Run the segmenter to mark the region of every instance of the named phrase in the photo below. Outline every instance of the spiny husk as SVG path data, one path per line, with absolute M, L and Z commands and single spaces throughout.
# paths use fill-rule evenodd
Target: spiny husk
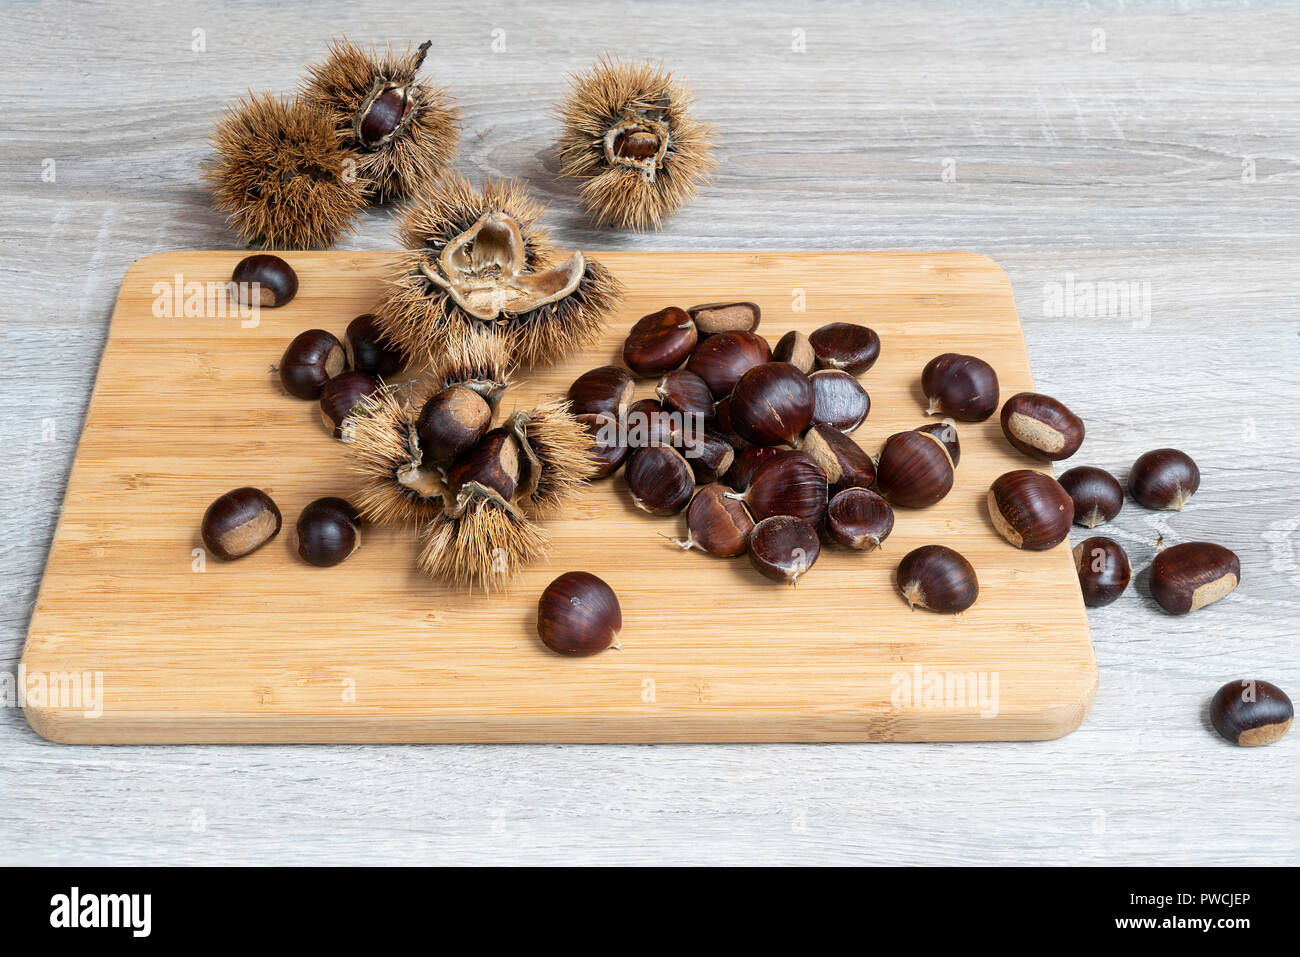
M 357 172 L 359 165 L 356 154 L 340 147 L 328 114 L 299 100 L 287 100 L 265 93 L 236 100 L 217 123 L 211 139 L 216 156 L 205 163 L 204 176 L 212 188 L 214 208 L 226 214 L 228 223 L 244 243 L 279 249 L 301 249 L 333 245 L 342 233 L 352 230 L 366 202 L 367 180 Z
M 442 480 L 436 470 L 421 466 L 421 452 L 414 422 L 419 411 L 390 388 L 363 399 L 351 416 L 353 428 L 344 446 L 353 473 L 360 476 L 359 487 L 352 501 L 363 518 L 377 524 L 394 524 L 427 521 L 443 510 L 444 490 Z
M 511 385 L 511 348 L 508 339 L 494 332 L 473 330 L 450 342 L 430 367 L 429 373 L 422 383 L 423 398 L 420 403 L 454 385 L 462 385 L 472 389 L 484 398 L 495 412 L 501 398 Z
M 381 52 L 372 44 L 368 50 L 343 38 L 330 42 L 328 55 L 322 62 L 312 65 L 302 90 L 304 99 L 328 112 L 340 141 L 357 152 L 359 173 L 373 184 L 370 194 L 376 203 L 410 197 L 433 185 L 455 156 L 460 134 L 460 117 L 445 88 L 415 76 L 424 60 L 429 43 L 396 55 L 389 43 Z M 377 83 L 386 81 L 409 86 L 412 112 L 389 142 L 372 149 L 365 148 L 357 139 L 353 123 Z
M 471 229 L 488 213 L 500 213 L 517 223 L 524 244 L 523 266 L 530 274 L 550 269 L 556 254 L 545 231 L 537 223 L 543 209 L 516 183 L 486 179 L 480 191 L 454 172 L 440 180 L 440 186 L 407 210 L 399 226 L 399 235 L 409 250 L 400 257 L 386 294 L 377 309 L 378 325 L 386 338 L 402 347 L 409 356 L 424 356 L 429 363 L 437 362 L 445 353 L 463 350 L 465 339 L 486 333 L 498 335 L 509 345 L 509 365 L 551 362 L 595 342 L 607 316 L 623 297 L 622 285 L 601 263 L 585 259 L 576 287 L 565 297 L 519 314 L 503 313 L 490 320 L 479 319 L 462 308 L 448 291 L 429 279 L 423 269 L 439 270 L 439 258 L 446 247 Z
M 551 400 L 512 417 L 509 426 L 519 439 L 530 467 L 528 475 L 518 494 L 531 514 L 541 516 L 556 513 L 575 496 L 597 472 L 597 465 L 592 456 L 595 446 L 595 439 L 569 411 L 570 403 L 566 400 Z
M 667 217 L 691 199 L 715 168 L 713 125 L 696 120 L 691 114 L 694 98 L 688 88 L 660 65 L 602 56 L 591 68 L 572 77 L 569 94 L 556 111 L 563 127 L 557 143 L 562 175 L 580 181 L 581 202 L 597 223 L 637 230 L 658 229 Z M 668 146 L 653 181 L 647 182 L 635 169 L 609 163 L 604 150 L 605 133 L 627 117 L 655 112 L 669 129 Z
M 524 567 L 545 555 L 549 548 L 549 540 L 545 532 L 492 490 L 473 482 L 464 485 L 459 492 L 455 504 L 435 517 L 422 532 L 422 544 L 418 565 L 435 580 L 470 589 L 480 587 L 486 592 L 506 584 Z

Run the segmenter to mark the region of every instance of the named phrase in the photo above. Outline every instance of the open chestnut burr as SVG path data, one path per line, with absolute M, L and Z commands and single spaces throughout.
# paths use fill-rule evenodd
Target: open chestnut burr
M 1090 466 L 1079 466 L 1068 470 L 1060 476 L 1059 481 L 1074 503 L 1074 522 L 1089 529 L 1114 519 L 1122 509 L 1124 497 L 1123 489 L 1113 475 L 1102 469 Z
M 755 524 L 744 504 L 729 495 L 727 486 L 716 483 L 702 486 L 694 495 L 686 512 L 688 535 L 685 539 L 669 539 L 683 550 L 696 549 L 720 557 L 734 557 L 746 553 L 748 541 Z
M 799 450 L 813 459 L 826 475 L 830 495 L 851 487 L 869 487 L 876 482 L 876 470 L 870 456 L 850 438 L 831 426 L 822 424 L 813 424 L 801 440 Z
M 944 442 L 933 433 L 911 430 L 892 434 L 885 442 L 876 466 L 876 487 L 892 504 L 915 508 L 928 507 L 942 500 L 952 488 L 955 474 L 953 460 Z
M 582 571 L 571 571 L 559 576 L 547 586 L 538 600 L 537 629 L 539 637 L 548 648 L 559 654 L 575 657 L 593 655 L 610 647 L 619 648 L 618 635 L 622 628 L 621 608 L 617 596 L 607 583 L 593 574 Z
M 326 330 L 312 329 L 301 333 L 292 340 L 281 358 L 278 369 L 281 384 L 289 394 L 302 399 L 318 399 L 326 382 L 342 373 L 346 369 L 347 359 L 343 344 L 332 334 Z
M 758 521 L 778 515 L 790 516 L 815 524 L 819 524 L 827 504 L 828 485 L 824 471 L 805 453 L 792 451 L 763 462 L 755 471 L 746 491 L 728 493 L 747 504 L 752 515 Z
M 814 353 L 817 367 L 823 369 L 840 369 L 855 377 L 868 371 L 880 355 L 880 339 L 874 330 L 862 325 L 842 322 L 835 322 L 820 327 L 808 337 Z
M 469 450 L 457 459 L 446 471 L 446 484 L 450 496 L 455 497 L 464 485 L 472 483 L 494 491 L 505 501 L 512 502 L 524 476 L 523 457 L 518 437 L 512 430 L 502 427 L 489 432 Z
M 884 498 L 867 488 L 854 487 L 845 489 L 834 495 L 829 501 L 826 514 L 826 528 L 829 535 L 840 544 L 853 549 L 867 551 L 880 547 L 892 531 L 894 524 L 893 510 Z
M 303 560 L 317 567 L 332 567 L 346 560 L 360 545 L 360 517 L 354 507 L 344 499 L 336 497 L 326 497 L 314 501 L 302 509 L 296 524 L 297 552 Z
M 432 396 L 423 404 L 415 422 L 423 463 L 436 468 L 446 469 L 457 459 L 474 448 L 488 431 L 492 417 L 492 408 L 480 394 L 465 386 L 452 386 Z
M 1074 517 L 1072 499 L 1053 477 L 1033 470 L 1023 469 L 1005 473 L 993 482 L 987 496 L 988 511 L 995 528 L 1006 541 L 1018 548 L 1037 551 L 1051 549 L 1066 539 Z
M 1200 474 L 1196 463 L 1185 453 L 1176 449 L 1157 449 L 1143 454 L 1135 462 L 1129 475 L 1129 490 L 1137 502 L 1147 508 L 1180 510 L 1199 488 Z
M 567 396 L 571 404 L 570 410 L 573 415 L 596 413 L 619 418 L 627 411 L 635 391 L 634 379 L 626 370 L 617 366 L 607 365 L 589 371 L 581 375 L 569 388 Z
M 1290 730 L 1294 715 L 1293 705 L 1289 697 L 1277 685 L 1261 680 L 1245 679 L 1226 683 L 1214 695 L 1210 704 L 1210 717 L 1215 730 L 1226 740 L 1242 747 L 1252 747 L 1268 745 L 1280 739 Z
M 1185 614 L 1197 610 L 1222 599 L 1236 589 L 1241 577 L 1240 561 L 1234 552 L 1217 544 L 1206 542 L 1188 542 L 1166 548 L 1158 553 L 1152 565 L 1150 584 L 1151 596 L 1170 614 Z
M 972 422 L 984 421 L 997 410 L 999 399 L 999 386 L 995 370 L 985 361 L 973 356 L 951 353 L 946 353 L 935 357 L 926 364 L 922 373 L 922 388 L 927 400 L 926 414 L 942 414 L 961 421 Z
M 676 514 L 686 507 L 692 496 L 695 486 L 694 474 L 686 459 L 675 449 L 667 445 L 652 445 L 633 450 L 625 467 L 625 477 L 635 504 L 644 511 L 657 515 Z
M 715 399 L 719 400 L 731 394 L 742 376 L 751 369 L 771 360 L 771 351 L 765 339 L 751 332 L 735 331 L 719 333 L 705 338 L 692 350 L 684 368 L 697 375 L 707 383 Z
M 262 490 L 252 487 L 240 487 L 218 497 L 207 508 L 201 522 L 201 535 L 207 550 L 221 559 L 232 560 L 248 555 L 270 541 L 281 530 L 282 516 L 274 501 Z
M 1084 439 L 1085 431 L 1083 422 L 1064 405 L 1054 398 L 1037 393 L 1021 392 L 1009 398 L 1003 406 L 1000 420 L 1003 431 L 1010 443 L 1020 452 L 1043 461 L 1056 461 L 1068 458 L 1078 450 Z
M 813 373 L 808 378 L 814 397 L 813 421 L 830 425 L 844 433 L 853 432 L 866 418 L 870 409 L 870 398 L 856 378 L 843 370 L 825 369 Z
M 961 554 L 950 548 L 939 545 L 925 545 L 911 551 L 899 563 L 896 575 L 896 587 L 912 609 L 918 606 L 932 611 L 944 613 L 959 613 L 971 607 L 979 596 L 979 586 L 975 570 Z
M 697 326 L 700 336 L 708 336 L 726 332 L 753 332 L 758 328 L 761 317 L 760 306 L 751 302 L 720 302 L 695 305 L 687 310 Z
M 758 522 L 750 535 L 748 551 L 753 567 L 767 578 L 793 586 L 804 573 L 813 566 L 820 554 L 820 541 L 814 526 L 805 521 L 788 515 L 775 515 Z
M 1076 545 L 1072 554 L 1084 601 L 1090 608 L 1108 605 L 1118 599 L 1127 587 L 1131 577 L 1130 563 L 1122 547 L 1112 539 L 1104 537 L 1091 537 Z
M 815 403 L 814 391 L 806 376 L 788 363 L 768 362 L 753 367 L 742 375 L 731 393 L 729 405 L 731 426 L 741 438 L 755 445 L 792 445 L 812 421 Z
M 698 332 L 695 323 L 687 312 L 677 307 L 670 306 L 642 318 L 635 323 L 628 335 L 623 348 L 623 359 L 634 374 L 643 377 L 653 377 L 676 369 L 684 363 L 697 342 Z

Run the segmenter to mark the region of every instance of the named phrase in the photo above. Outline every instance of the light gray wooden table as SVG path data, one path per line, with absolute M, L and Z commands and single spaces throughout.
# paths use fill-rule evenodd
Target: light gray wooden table
M 1040 388 L 1064 398 L 1089 424 L 1085 460 L 1123 473 L 1144 449 L 1182 446 L 1201 463 L 1203 489 L 1176 520 L 1129 505 L 1111 532 L 1145 569 L 1157 539 L 1221 541 L 1241 554 L 1244 584 L 1228 601 L 1186 619 L 1162 615 L 1139 587 L 1090 617 L 1101 670 L 1097 703 L 1078 732 L 1037 744 L 808 746 L 70 747 L 41 741 L 14 707 L 0 710 L 0 861 L 103 863 L 1156 863 L 1295 864 L 1300 857 L 1296 734 L 1265 750 L 1232 749 L 1209 730 L 1205 703 L 1222 681 L 1255 675 L 1300 693 L 1295 637 L 1300 609 L 1300 432 L 1294 407 L 1300 387 L 1296 284 L 1300 274 L 1300 9 L 1290 2 L 930 3 L 911 5 L 418 3 L 154 3 L 9 3 L 0 10 L 0 312 L 1 316 L 0 670 L 15 671 L 120 277 L 133 260 L 159 250 L 232 246 L 196 175 L 213 115 L 245 89 L 287 89 L 332 35 L 434 42 L 431 69 L 456 89 L 468 126 L 458 164 L 465 172 L 525 177 L 552 206 L 548 223 L 571 248 L 960 248 L 992 254 L 1011 275 Z M 723 128 L 719 181 L 658 235 L 624 235 L 587 229 L 548 149 L 565 76 L 607 49 L 659 57 L 696 83 L 702 114 Z M 349 246 L 377 250 L 394 246 L 388 213 L 373 213 Z M 1084 295 L 1115 282 L 1137 295 L 1094 309 Z

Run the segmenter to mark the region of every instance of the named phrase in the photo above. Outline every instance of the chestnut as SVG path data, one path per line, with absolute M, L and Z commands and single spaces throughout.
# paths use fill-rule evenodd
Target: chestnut
M 868 551 L 879 547 L 892 531 L 894 524 L 894 514 L 892 508 L 882 496 L 867 488 L 855 487 L 845 489 L 834 495 L 829 501 L 826 514 L 826 528 L 829 535 L 840 544 L 853 549 Z
M 733 447 L 725 436 L 713 429 L 703 428 L 686 432 L 680 444 L 674 443 L 686 458 L 695 476 L 695 481 L 699 484 L 709 484 L 717 481 L 719 477 L 728 471 L 734 459 L 735 451 Z
M 1293 721 L 1294 711 L 1291 700 L 1281 689 L 1269 682 L 1256 679 L 1243 679 L 1225 684 L 1213 696 L 1210 706 L 1210 718 L 1215 729 L 1224 739 L 1239 746 L 1250 747 L 1268 745 L 1278 740 L 1288 732 Z
M 915 508 L 928 507 L 942 500 L 952 488 L 955 475 L 952 459 L 944 443 L 932 433 L 912 430 L 893 434 L 884 443 L 876 468 L 876 487 L 892 504 Z
M 814 395 L 813 422 L 828 424 L 845 433 L 853 431 L 864 421 L 870 411 L 870 398 L 856 378 L 843 370 L 824 369 L 807 376 Z
M 793 450 L 776 447 L 752 446 L 736 452 L 731 467 L 723 474 L 723 482 L 736 492 L 743 492 L 747 490 L 757 469 L 771 459 L 786 454 L 790 454 Z
M 282 516 L 274 501 L 262 490 L 251 487 L 241 487 L 221 495 L 208 506 L 201 521 L 201 535 L 207 550 L 221 559 L 232 560 L 248 555 L 272 539 L 281 530 Z
M 610 586 L 596 575 L 583 571 L 572 571 L 560 575 L 547 586 L 538 600 L 537 629 L 541 641 L 554 652 L 570 656 L 586 656 L 598 653 L 610 647 L 619 648 L 618 636 L 622 628 L 622 616 L 618 598 Z
M 232 278 L 239 301 L 246 305 L 273 308 L 284 306 L 295 297 L 300 285 L 295 270 L 283 259 L 272 254 L 260 253 L 243 258 L 234 268 Z
M 1180 510 L 1199 488 L 1200 474 L 1196 463 L 1185 453 L 1176 449 L 1157 449 L 1143 454 L 1135 462 L 1129 475 L 1129 489 L 1135 501 L 1147 508 Z
M 1240 564 L 1237 554 L 1224 547 L 1210 542 L 1188 542 L 1166 548 L 1158 553 L 1152 565 L 1150 584 L 1151 596 L 1170 614 L 1186 614 L 1218 601 L 1236 589 L 1240 580 Z
M 987 505 L 991 520 L 1001 536 L 1017 548 L 1038 551 L 1050 549 L 1066 539 L 1073 520 L 1073 503 L 1069 495 L 1053 477 L 1034 470 L 1022 469 L 1005 473 L 994 481 L 987 495 Z
M 514 498 L 521 479 L 525 478 L 521 447 L 517 436 L 511 429 L 502 427 L 487 432 L 481 440 L 452 464 L 446 471 L 446 482 L 449 493 L 454 497 L 465 483 L 474 483 L 494 491 L 508 502 Z
M 675 449 L 666 445 L 653 445 L 637 449 L 632 452 L 625 467 L 625 477 L 635 504 L 644 511 L 657 515 L 670 515 L 680 512 L 690 502 L 695 486 L 694 474 L 686 459 Z
M 798 331 L 792 330 L 784 335 L 773 349 L 772 356 L 772 361 L 788 362 L 805 374 L 810 374 L 816 366 L 816 357 L 808 337 Z
M 714 483 L 703 486 L 695 493 L 686 512 L 688 531 L 687 539 L 670 539 L 682 549 L 694 548 L 719 557 L 735 557 L 747 551 L 749 537 L 755 524 L 744 504 L 727 494 L 730 490 L 724 485 Z
M 436 468 L 445 469 L 480 442 L 489 429 L 493 413 L 490 405 L 479 393 L 465 386 L 454 385 L 428 398 L 422 407 L 415 422 L 423 463 Z
M 667 445 L 678 446 L 682 438 L 682 419 L 671 413 L 656 399 L 643 399 L 635 402 L 628 408 L 625 420 L 626 430 L 626 443 L 631 450 L 651 445 Z
M 1003 406 L 1000 420 L 1003 431 L 1011 445 L 1022 453 L 1043 461 L 1056 461 L 1068 458 L 1078 450 L 1084 439 L 1085 433 L 1083 422 L 1058 400 L 1042 394 L 1023 392 L 1010 397 Z
M 917 427 L 915 431 L 926 434 L 939 441 L 947 452 L 954 468 L 960 463 L 961 452 L 959 437 L 955 425 L 949 420 Z
M 751 332 L 733 331 L 711 335 L 696 346 L 687 360 L 685 368 L 703 379 L 708 385 L 715 399 L 721 399 L 731 394 L 739 380 L 748 370 L 771 360 L 771 351 L 765 339 Z
M 1108 605 L 1118 599 L 1128 586 L 1131 576 L 1130 563 L 1124 550 L 1118 543 L 1108 537 L 1091 537 L 1076 545 L 1072 554 L 1084 601 L 1090 607 L 1100 607 Z
M 834 322 L 821 327 L 808 336 L 815 355 L 818 368 L 827 369 L 840 369 L 854 376 L 861 375 L 870 369 L 878 359 L 880 351 L 880 339 L 875 331 L 863 325 L 841 322 Z
M 939 545 L 925 545 L 911 551 L 899 563 L 896 575 L 897 588 L 913 610 L 917 606 L 940 613 L 959 613 L 971 607 L 978 597 L 979 587 L 975 570 L 961 554 L 950 548 Z
M 743 492 L 732 492 L 733 496 L 745 502 L 757 521 L 778 515 L 785 515 L 818 524 L 824 514 L 827 502 L 828 487 L 826 475 L 810 457 L 800 451 L 768 459 L 757 468 L 747 489 Z
M 866 488 L 874 484 L 876 477 L 875 467 L 869 455 L 851 439 L 832 426 L 815 423 L 805 435 L 800 444 L 800 451 L 809 456 L 822 470 L 827 478 L 830 494 L 852 487 Z
M 999 387 L 995 370 L 985 361 L 973 356 L 951 353 L 944 353 L 928 361 L 922 372 L 922 388 L 927 400 L 926 413 L 946 415 L 961 421 L 974 422 L 984 421 L 998 409 Z
M 656 396 L 663 408 L 696 417 L 701 421 L 714 418 L 715 405 L 711 391 L 705 381 L 695 374 L 683 369 L 670 371 L 661 378 L 656 388 Z
M 594 439 L 591 455 L 596 464 L 596 471 L 592 478 L 597 479 L 608 477 L 621 467 L 629 452 L 628 447 L 623 440 L 619 430 L 618 421 L 609 416 L 595 413 L 587 413 L 574 417 Z
M 690 315 L 682 309 L 671 306 L 641 318 L 635 323 L 628 335 L 623 348 L 623 360 L 636 376 L 653 377 L 677 368 L 685 362 L 698 340 L 698 331 Z
M 383 337 L 379 328 L 377 318 L 374 314 L 363 314 L 353 319 L 346 328 L 345 337 L 348 359 L 353 369 L 369 373 L 382 379 L 390 377 L 401 371 L 406 363 L 405 356 L 400 348 Z
M 379 380 L 367 373 L 356 371 L 343 373 L 328 380 L 321 389 L 319 400 L 323 424 L 335 438 L 342 439 L 347 437 L 350 417 L 355 407 L 361 400 L 378 392 L 382 387 Z
M 820 554 L 820 540 L 812 524 L 788 515 L 775 515 L 758 522 L 754 527 L 749 540 L 748 551 L 752 566 L 767 578 L 793 586 L 802 575 L 813 566 Z
M 327 497 L 313 501 L 302 510 L 296 524 L 298 554 L 305 562 L 320 567 L 332 567 L 346 560 L 360 545 L 360 516 L 350 503 L 339 497 Z
M 569 388 L 567 396 L 571 403 L 570 412 L 575 415 L 591 413 L 597 413 L 619 418 L 626 412 L 635 390 L 635 383 L 628 371 L 618 366 L 607 365 L 589 371 L 579 376 Z
M 291 341 L 280 360 L 278 371 L 282 385 L 289 394 L 301 399 L 317 399 L 326 382 L 343 372 L 346 367 L 347 359 L 343 344 L 330 332 L 318 329 L 312 329 L 300 333 Z
M 730 425 L 741 438 L 756 445 L 792 445 L 812 421 L 815 399 L 813 389 L 807 377 L 788 363 L 768 362 L 749 369 L 736 384 L 729 401 Z
M 750 302 L 731 302 L 729 303 L 710 303 L 693 306 L 687 310 L 694 321 L 702 337 L 721 333 L 739 331 L 752 333 L 760 325 L 761 311 L 757 304 Z
M 1108 471 L 1090 466 L 1078 466 L 1068 470 L 1060 476 L 1059 481 L 1073 501 L 1075 523 L 1088 528 L 1093 528 L 1114 519 L 1122 508 L 1124 497 L 1120 483 Z

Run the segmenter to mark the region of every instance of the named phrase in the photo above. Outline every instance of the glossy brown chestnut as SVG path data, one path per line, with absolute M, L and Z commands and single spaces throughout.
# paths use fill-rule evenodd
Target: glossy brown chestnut
M 678 368 L 686 360 L 698 339 L 698 331 L 690 315 L 680 308 L 671 306 L 641 318 L 632 328 L 624 344 L 623 359 L 632 372 L 641 377 L 653 377 Z
M 787 362 L 793 365 L 805 374 L 810 374 L 816 366 L 816 357 L 811 344 L 807 336 L 800 332 L 793 330 L 784 335 L 773 349 L 772 357 L 773 361 Z
M 302 399 L 318 399 L 325 383 L 345 371 L 347 359 L 344 347 L 334 335 L 325 330 L 313 329 L 301 333 L 292 340 L 281 358 L 278 369 L 282 385 L 289 394 Z
M 697 345 L 686 362 L 686 369 L 702 378 L 708 385 L 715 399 L 722 399 L 731 394 L 741 377 L 752 368 L 771 360 L 771 352 L 766 340 L 752 332 L 734 331 L 711 335 Z
M 1093 528 L 1114 519 L 1122 508 L 1124 497 L 1122 488 L 1113 475 L 1102 469 L 1090 466 L 1078 466 L 1068 470 L 1060 476 L 1059 481 L 1074 503 L 1074 522 L 1084 527 Z
M 452 386 L 428 398 L 415 421 L 423 463 L 436 468 L 445 469 L 479 443 L 490 427 L 492 416 L 491 405 L 477 392 L 465 386 Z
M 296 524 L 298 554 L 305 561 L 317 567 L 332 567 L 346 560 L 360 545 L 360 517 L 354 507 L 343 498 L 327 497 L 312 502 L 302 510 Z
M 820 554 L 820 541 L 813 525 L 788 515 L 777 515 L 766 518 L 755 525 L 749 539 L 748 553 L 753 567 L 767 578 L 793 586 L 801 576 L 813 566 Z
M 884 443 L 876 468 L 876 485 L 881 494 L 893 504 L 913 508 L 929 507 L 942 500 L 952 488 L 955 475 L 952 459 L 943 442 L 931 433 L 912 430 L 893 434 Z
M 723 482 L 734 491 L 743 492 L 747 490 L 757 469 L 771 459 L 786 454 L 790 454 L 793 450 L 776 447 L 751 446 L 737 451 L 730 468 L 724 473 Z
M 497 492 L 507 502 L 512 500 L 524 475 L 522 452 L 517 435 L 509 428 L 497 428 L 486 433 L 481 440 L 454 462 L 446 471 L 446 484 L 451 495 L 455 496 L 463 485 L 472 482 Z
M 656 388 L 657 399 L 665 409 L 699 417 L 703 421 L 714 418 L 715 405 L 710 388 L 699 376 L 684 369 L 679 369 L 668 372 L 661 378 Z
M 1188 542 L 1166 548 L 1157 554 L 1152 566 L 1150 588 L 1152 596 L 1170 614 L 1186 614 L 1218 601 L 1234 591 L 1239 584 L 1241 572 L 1238 556 L 1230 550 L 1217 544 L 1205 542 Z
M 979 586 L 974 568 L 961 554 L 950 548 L 939 545 L 925 545 L 910 552 L 900 561 L 896 575 L 896 583 L 899 591 L 913 610 L 917 606 L 940 613 L 959 613 L 971 607 L 978 598 Z
M 894 514 L 892 508 L 882 496 L 867 488 L 855 487 L 838 492 L 829 500 L 826 516 L 826 528 L 829 535 L 840 544 L 853 549 L 867 551 L 878 548 L 890 534 L 894 525 Z
M 751 302 L 734 302 L 730 303 L 711 303 L 692 306 L 688 311 L 697 326 L 701 336 L 705 336 L 734 331 L 752 332 L 758 328 L 761 317 L 761 311 L 758 305 Z
M 995 370 L 985 361 L 973 356 L 951 353 L 945 353 L 930 359 L 922 373 L 922 388 L 927 400 L 926 414 L 942 414 L 961 421 L 972 422 L 984 421 L 998 409 L 999 387 Z
M 1083 422 L 1059 401 L 1046 395 L 1024 392 L 1010 397 L 1003 406 L 1000 420 L 1003 431 L 1011 445 L 1024 454 L 1043 461 L 1056 461 L 1068 458 L 1078 450 L 1084 439 L 1085 431 Z
M 1118 543 L 1108 537 L 1089 537 L 1074 547 L 1073 556 L 1075 566 L 1085 604 L 1092 608 L 1108 605 L 1118 599 L 1127 587 L 1131 577 L 1131 567 L 1125 551 Z
M 1281 689 L 1269 682 L 1256 679 L 1243 679 L 1225 684 L 1215 694 L 1210 705 L 1210 715 L 1213 726 L 1220 735 L 1231 743 L 1247 747 L 1264 746 L 1277 741 L 1289 731 L 1293 722 L 1294 710 L 1291 700 Z
M 939 441 L 947 452 L 954 468 L 959 464 L 961 455 L 960 443 L 957 429 L 950 419 L 942 422 L 918 427 L 915 431 L 926 434 Z
M 876 477 L 875 467 L 869 455 L 854 441 L 832 426 L 820 424 L 813 424 L 801 441 L 799 450 L 814 460 L 826 475 L 830 495 L 851 487 L 865 488 L 874 484 Z
M 854 376 L 861 375 L 870 369 L 878 359 L 880 352 L 880 339 L 874 330 L 862 325 L 842 322 L 834 322 L 821 327 L 808 336 L 815 355 L 818 368 L 840 369 Z
M 1005 473 L 994 481 L 987 495 L 987 504 L 990 517 L 1000 535 L 1017 548 L 1038 551 L 1050 549 L 1066 539 L 1073 520 L 1073 503 L 1069 495 L 1053 477 L 1033 470 L 1023 469 Z
M 275 255 L 262 253 L 243 258 L 234 268 L 232 278 L 239 301 L 243 304 L 269 308 L 277 308 L 285 305 L 295 297 L 299 287 L 298 277 L 290 265 L 283 259 Z
M 680 414 L 669 413 L 657 399 L 646 399 L 635 401 L 627 410 L 625 440 L 630 450 L 652 445 L 670 445 L 676 447 L 681 443 L 684 422 Z
M 612 647 L 619 648 L 618 637 L 622 627 L 621 609 L 617 596 L 607 583 L 590 572 L 572 571 L 559 576 L 546 587 L 538 601 L 537 630 L 541 641 L 554 652 L 569 656 L 588 656 Z
M 581 375 L 569 388 L 567 396 L 571 403 L 570 412 L 576 414 L 598 413 L 620 418 L 627 410 L 635 390 L 635 383 L 628 371 L 620 367 L 610 365 L 596 368 Z
M 709 484 L 717 481 L 719 477 L 728 471 L 734 460 L 735 450 L 726 437 L 716 430 L 705 428 L 688 429 L 684 432 L 682 442 L 677 446 L 691 467 L 697 484 Z
M 826 424 L 846 433 L 853 431 L 866 419 L 870 409 L 870 398 L 856 378 L 843 370 L 826 369 L 815 372 L 808 377 L 814 396 L 813 422 Z
M 746 372 L 737 383 L 730 397 L 729 408 L 731 426 L 741 438 L 755 445 L 792 445 L 812 421 L 815 399 L 814 392 L 808 378 L 789 363 L 769 362 L 754 367 Z
M 597 471 L 592 477 L 596 479 L 605 478 L 613 474 L 621 467 L 630 451 L 619 432 L 618 421 L 609 416 L 591 413 L 576 416 L 577 421 L 585 428 L 594 441 L 591 456 L 596 464 Z
M 221 559 L 232 560 L 248 555 L 269 541 L 280 531 L 282 520 L 280 511 L 269 495 L 257 488 L 241 487 L 221 495 L 207 507 L 201 523 L 201 535 L 207 550 Z
M 374 314 L 363 314 L 353 319 L 346 329 L 345 340 L 349 363 L 353 369 L 366 372 L 380 378 L 388 378 L 401 371 L 405 365 L 405 357 L 400 348 L 382 337 Z
M 349 419 L 356 405 L 364 398 L 375 394 L 382 388 L 379 380 L 367 373 L 351 370 L 334 377 L 326 382 L 320 391 L 319 401 L 323 424 L 336 439 L 348 439 Z
M 777 515 L 788 515 L 817 525 L 825 512 L 828 494 L 827 478 L 820 467 L 805 453 L 792 451 L 788 454 L 771 458 L 758 466 L 746 491 L 731 493 L 748 504 L 751 513 L 757 521 Z
M 632 452 L 625 467 L 625 477 L 635 504 L 644 511 L 657 515 L 676 514 L 686 507 L 692 496 L 695 484 L 694 473 L 685 458 L 675 449 L 666 445 L 655 445 L 637 449 Z
M 727 494 L 730 490 L 725 485 L 714 483 L 702 487 L 695 493 L 686 512 L 688 532 L 687 539 L 670 539 L 682 549 L 694 548 L 719 557 L 735 557 L 747 551 L 749 537 L 755 524 L 744 504 Z
M 375 149 L 389 142 L 401 124 L 406 121 L 415 104 L 411 96 L 411 85 L 388 81 L 375 90 L 354 118 L 352 123 L 357 141 L 366 150 Z
M 1147 508 L 1180 510 L 1199 488 L 1200 474 L 1196 463 L 1185 453 L 1176 449 L 1157 449 L 1143 454 L 1135 462 L 1129 475 L 1129 489 L 1135 501 Z

